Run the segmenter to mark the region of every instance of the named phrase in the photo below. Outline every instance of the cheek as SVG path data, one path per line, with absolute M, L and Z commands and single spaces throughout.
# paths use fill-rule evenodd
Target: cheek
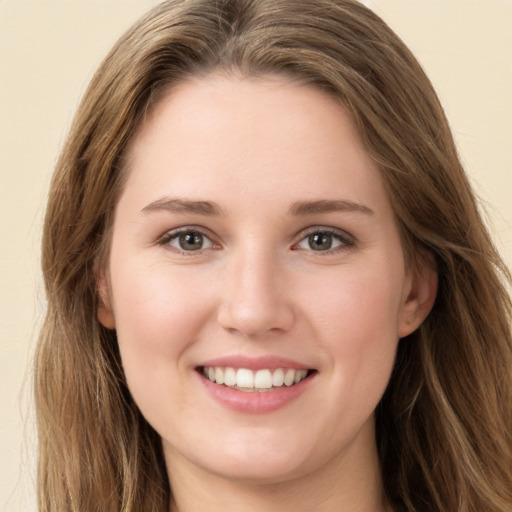
M 124 368 L 129 384 L 143 379 L 150 375 L 158 379 L 160 373 L 168 378 L 173 374 L 178 375 L 187 361 L 181 357 L 191 343 L 200 337 L 211 310 L 211 292 L 198 272 L 176 272 L 169 266 L 141 262 L 126 263 L 122 267 L 111 272 L 112 289 L 114 290 L 113 302 L 118 340 Z
M 308 299 L 310 310 L 317 320 L 316 324 L 321 324 L 325 329 L 330 339 L 347 340 L 361 336 L 360 342 L 364 343 L 364 333 L 374 332 L 376 336 L 380 333 L 384 336 L 391 334 L 398 339 L 398 321 L 401 303 L 401 294 L 403 282 L 399 273 L 383 266 L 370 271 L 366 268 L 361 269 L 353 267 L 327 275 L 322 284 L 317 282 L 315 286 L 307 287 L 315 292 Z M 373 335 L 366 340 L 371 341 Z
M 315 293 L 309 300 L 314 327 L 317 331 L 315 338 L 321 340 L 322 348 L 329 357 L 329 364 L 334 370 L 340 389 L 351 389 L 353 396 L 359 397 L 371 392 L 377 401 L 387 384 L 394 361 L 398 342 L 398 323 L 401 300 L 402 281 L 399 273 L 390 268 L 378 267 L 370 273 L 367 268 L 363 269 L 352 268 L 331 278 L 328 286 L 317 287 L 317 290 L 323 289 L 323 293 Z

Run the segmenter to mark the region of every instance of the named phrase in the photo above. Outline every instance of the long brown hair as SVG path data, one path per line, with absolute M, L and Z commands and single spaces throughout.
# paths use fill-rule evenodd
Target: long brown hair
M 339 99 L 353 115 L 370 155 L 378 163 L 402 232 L 404 247 L 411 265 L 421 265 L 420 255 L 430 254 L 439 272 L 439 291 L 433 311 L 418 331 L 400 341 L 396 364 L 389 386 L 376 412 L 378 447 L 386 496 L 395 510 L 454 512 L 509 512 L 512 506 L 512 369 L 511 302 L 504 283 L 510 278 L 482 222 L 472 190 L 459 161 L 448 123 L 431 84 L 410 52 L 379 17 L 354 0 L 175 0 L 159 4 L 120 39 L 95 75 L 81 103 L 54 174 L 45 221 L 42 262 L 49 308 L 39 342 L 35 366 L 35 388 L 39 434 L 39 508 L 46 512 L 168 512 L 171 495 L 159 437 L 140 414 L 126 387 L 114 332 L 102 327 L 96 319 L 98 304 L 96 285 L 97 269 L 107 254 L 113 212 L 123 184 L 123 153 L 144 115 L 172 85 L 209 72 L 235 70 L 246 75 L 281 75 L 321 89 Z

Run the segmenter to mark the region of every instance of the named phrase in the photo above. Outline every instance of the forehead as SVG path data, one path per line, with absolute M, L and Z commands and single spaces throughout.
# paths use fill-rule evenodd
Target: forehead
M 247 78 L 213 75 L 181 84 L 171 89 L 151 111 L 138 130 L 127 152 L 128 184 L 141 195 L 167 194 L 193 196 L 199 194 L 214 195 L 217 201 L 230 194 L 246 200 L 265 201 L 278 190 L 283 198 L 297 196 L 301 199 L 338 199 L 346 191 L 353 195 L 352 200 L 362 201 L 366 195 L 385 196 L 378 168 L 366 152 L 353 120 L 341 103 L 314 87 L 287 82 L 280 78 Z

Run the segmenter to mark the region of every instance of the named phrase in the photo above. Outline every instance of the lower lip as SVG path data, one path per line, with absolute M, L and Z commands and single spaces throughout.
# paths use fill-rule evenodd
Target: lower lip
M 278 410 L 284 407 L 302 395 L 314 378 L 314 375 L 309 376 L 299 383 L 289 387 L 285 386 L 273 390 L 265 391 L 242 391 L 214 383 L 200 374 L 198 374 L 201 381 L 211 396 L 222 405 L 228 408 L 239 412 L 255 414 L 263 414 Z

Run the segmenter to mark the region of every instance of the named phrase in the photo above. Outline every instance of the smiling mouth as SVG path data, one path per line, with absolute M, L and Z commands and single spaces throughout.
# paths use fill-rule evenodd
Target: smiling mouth
M 266 392 L 280 389 L 284 387 L 291 387 L 298 384 L 317 372 L 314 370 L 281 368 L 273 369 L 260 369 L 255 371 L 245 368 L 219 367 L 210 367 L 202 366 L 197 369 L 203 376 L 213 383 L 246 392 Z

